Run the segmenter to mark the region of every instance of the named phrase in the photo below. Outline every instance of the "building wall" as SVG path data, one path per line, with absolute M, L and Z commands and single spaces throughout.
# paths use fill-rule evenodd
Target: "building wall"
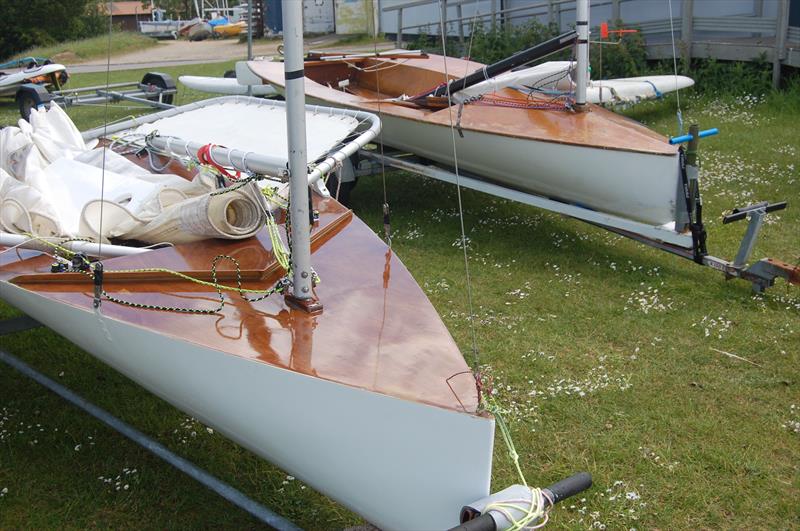
M 621 19 L 627 24 L 632 25 L 641 22 L 668 19 L 670 3 L 666 1 L 646 0 L 622 0 L 620 6 Z M 715 17 L 741 15 L 750 16 L 755 14 L 758 0 L 694 0 L 694 17 Z M 407 9 L 403 13 L 403 26 L 426 24 L 424 28 L 403 30 L 407 34 L 416 34 L 421 32 L 429 34 L 438 34 L 440 17 L 438 4 L 431 4 Z M 473 4 L 467 4 L 462 7 L 462 16 L 472 18 L 465 20 L 464 33 L 469 36 L 473 20 L 491 21 L 488 16 L 492 11 L 492 0 L 481 0 Z M 391 34 L 397 33 L 397 11 L 384 12 L 383 8 L 408 3 L 409 0 L 378 0 L 380 8 L 380 31 Z M 592 0 L 590 12 L 590 26 L 596 26 L 605 21 L 610 21 L 612 16 L 612 5 L 595 5 L 600 2 Z M 560 18 L 560 27 L 565 29 L 575 22 L 574 3 L 564 5 Z M 497 6 L 504 4 L 507 9 L 542 3 L 546 0 L 494 0 Z M 763 18 L 776 18 L 778 5 L 776 0 L 763 0 Z M 676 33 L 680 31 L 682 0 L 672 0 L 673 20 L 675 21 Z M 510 23 L 519 24 L 524 23 L 534 17 L 526 16 L 522 18 L 513 18 Z M 800 12 L 800 0 L 792 0 L 792 11 Z M 456 7 L 448 7 L 448 19 L 456 18 Z M 457 26 L 451 23 L 448 28 L 448 35 L 457 35 Z M 547 15 L 535 17 L 540 23 L 548 23 Z M 725 34 L 716 32 L 707 36 Z M 702 38 L 702 33 L 695 36 Z M 739 33 L 733 36 L 743 36 Z
M 331 33 L 335 31 L 334 10 L 334 0 L 303 0 L 303 7 L 304 29 L 304 33 Z M 264 22 L 266 32 L 276 34 L 282 32 L 282 17 L 281 0 L 264 0 L 263 6 L 264 12 Z
M 115 25 L 119 25 L 124 31 L 138 31 L 138 20 L 147 21 L 151 19 L 150 14 L 143 14 L 141 15 L 114 15 L 111 22 Z
M 335 31 L 334 12 L 334 0 L 303 0 L 304 33 L 331 33 Z
M 335 0 L 335 17 L 336 33 L 343 35 L 361 34 L 365 33 L 370 35 L 374 34 L 374 11 L 375 3 L 371 0 Z

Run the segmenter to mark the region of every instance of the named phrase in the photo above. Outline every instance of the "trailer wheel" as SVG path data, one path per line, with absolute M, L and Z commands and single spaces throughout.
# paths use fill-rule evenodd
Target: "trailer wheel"
M 175 83 L 172 77 L 168 74 L 156 72 L 149 72 L 142 78 L 141 85 L 151 85 L 163 89 L 175 89 L 176 87 Z M 162 96 L 161 101 L 167 104 L 173 104 L 174 94 L 167 94 Z M 146 96 L 146 99 L 153 101 L 158 101 L 159 96 L 157 95 Z
M 29 120 L 32 109 L 42 105 L 47 105 L 51 101 L 52 97 L 48 91 L 40 85 L 32 84 L 28 83 L 21 86 L 18 90 L 15 97 L 21 116 L 25 121 Z

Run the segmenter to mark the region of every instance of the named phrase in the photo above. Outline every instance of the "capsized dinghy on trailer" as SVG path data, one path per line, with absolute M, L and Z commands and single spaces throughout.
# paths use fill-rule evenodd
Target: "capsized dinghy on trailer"
M 15 95 L 23 84 L 30 83 L 43 86 L 47 88 L 52 87 L 58 89 L 66 83 L 69 77 L 66 70 L 66 67 L 60 64 L 50 63 L 40 65 L 34 62 L 32 62 L 19 71 L 11 72 L 10 73 L 0 72 L 0 96 L 8 96 Z

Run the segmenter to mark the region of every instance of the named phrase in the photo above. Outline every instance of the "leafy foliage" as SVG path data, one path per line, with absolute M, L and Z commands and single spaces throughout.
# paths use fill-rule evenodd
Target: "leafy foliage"
M 719 61 L 715 59 L 693 60 L 686 73 L 696 79 L 698 90 L 711 94 L 733 93 L 762 94 L 770 92 L 772 88 L 771 74 L 772 66 L 762 56 L 758 61 L 750 62 L 739 62 Z M 672 65 L 669 65 L 669 70 L 672 71 Z
M 0 57 L 7 58 L 17 52 L 39 45 L 46 45 L 67 40 L 84 38 L 97 35 L 106 30 L 105 19 L 100 13 L 98 0 L 60 0 L 56 2 L 49 0 L 28 0 L 24 2 L 17 0 L 0 0 L 0 12 L 4 14 L 0 19 Z
M 712 59 L 695 59 L 688 63 L 679 60 L 679 73 L 695 78 L 695 92 L 713 95 L 730 94 L 765 94 L 771 92 L 771 64 L 762 56 L 758 60 L 749 62 L 731 62 Z M 463 48 L 450 30 L 447 45 L 447 55 L 460 57 L 469 56 L 476 61 L 488 64 L 495 62 L 549 39 L 558 33 L 557 27 L 533 21 L 519 25 L 477 25 L 472 38 L 467 38 Z M 591 45 L 590 56 L 592 79 L 605 79 L 640 76 L 650 74 L 670 74 L 674 72 L 673 60 L 648 61 L 645 40 L 641 33 L 626 33 L 603 44 L 595 43 Z M 437 34 L 420 33 L 411 46 L 432 53 L 442 53 L 441 37 Z M 573 51 L 568 49 L 550 56 L 544 60 L 567 60 L 573 58 Z M 798 82 L 789 79 L 785 84 L 789 88 Z
M 558 34 L 555 26 L 542 24 L 534 20 L 525 24 L 505 26 L 493 24 L 489 25 L 481 24 L 476 25 L 472 37 L 466 39 L 463 48 L 456 39 L 448 38 L 447 49 L 447 54 L 451 56 L 468 56 L 476 61 L 489 64 L 498 61 L 550 38 Z M 421 32 L 410 47 L 420 49 L 430 53 L 442 53 L 441 37 L 437 35 L 431 35 Z
M 157 0 L 154 2 L 156 7 L 163 9 L 167 12 L 167 16 L 174 18 L 190 19 L 195 16 L 194 3 L 192 0 Z M 151 3 L 150 0 L 143 0 L 142 3 L 143 7 L 150 7 Z
M 644 39 L 640 33 L 628 33 L 623 35 L 618 39 L 611 39 L 603 44 L 596 43 L 591 45 L 590 52 L 590 62 L 593 79 L 603 79 L 640 76 L 652 71 L 648 69 L 645 43 Z
M 534 21 L 522 25 L 510 26 L 491 25 L 488 29 L 482 25 L 476 28 L 470 52 L 471 57 L 477 61 L 487 63 L 492 63 L 508 57 L 513 54 L 542 42 L 556 35 L 558 29 L 553 25 L 547 25 Z

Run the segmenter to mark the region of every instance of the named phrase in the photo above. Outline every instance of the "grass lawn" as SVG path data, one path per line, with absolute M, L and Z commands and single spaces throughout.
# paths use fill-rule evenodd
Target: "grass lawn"
M 721 274 L 573 220 L 467 190 L 463 194 L 481 371 L 491 376 L 496 396 L 505 409 L 528 483 L 543 486 L 581 469 L 593 473 L 595 488 L 553 512 L 553 528 L 662 529 L 728 528 L 786 529 L 800 527 L 800 290 L 780 282 L 764 295 L 754 296 L 744 281 L 725 281 Z M 0 369 L 0 528 L 139 528 L 256 527 L 253 520 L 144 451 L 3 365 Z M 731 258 L 746 224 L 721 225 L 720 216 L 727 209 L 763 200 L 790 200 L 789 209 L 772 215 L 763 229 L 753 258 L 768 256 L 794 263 L 800 260 L 800 96 L 795 92 L 764 97 L 682 98 L 685 122 L 720 128 L 722 135 L 701 141 L 702 182 L 711 254 Z M 354 515 L 148 393 L 49 330 L 37 330 L 0 338 L 0 346 L 304 527 L 315 529 L 343 528 L 360 522 Z M 430 297 L 469 361 L 472 357 L 455 187 L 400 172 L 386 174 L 395 250 Z M 354 192 L 354 210 L 377 232 L 382 232 L 383 183 L 380 177 L 363 178 Z M 627 113 L 665 135 L 676 133 L 674 99 L 639 105 Z M 498 437 L 493 482 L 495 491 L 518 481 Z M 103 123 L 104 106 L 69 111 L 81 130 Z M 181 73 L 220 75 L 229 64 L 181 67 Z M 106 74 L 73 75 L 71 86 L 103 83 Z M 14 123 L 17 111 L 10 102 L 0 109 L 0 123 Z M 141 78 L 142 72 L 111 73 L 111 82 Z M 132 111 L 110 105 L 107 118 L 118 119 Z M 181 89 L 179 103 L 203 96 Z M 17 314 L 0 304 L 0 318 Z M 717 351 L 737 354 L 754 364 L 731 358 Z M 178 69 L 162 69 L 177 77 Z
M 55 62 L 66 63 L 70 64 L 100 57 L 105 57 L 109 51 L 109 35 L 102 35 L 96 37 L 60 43 L 48 46 L 38 46 L 15 55 L 14 59 L 31 56 L 50 58 Z M 119 31 L 114 33 L 110 43 L 111 54 L 127 53 L 157 45 L 157 41 L 138 32 Z

